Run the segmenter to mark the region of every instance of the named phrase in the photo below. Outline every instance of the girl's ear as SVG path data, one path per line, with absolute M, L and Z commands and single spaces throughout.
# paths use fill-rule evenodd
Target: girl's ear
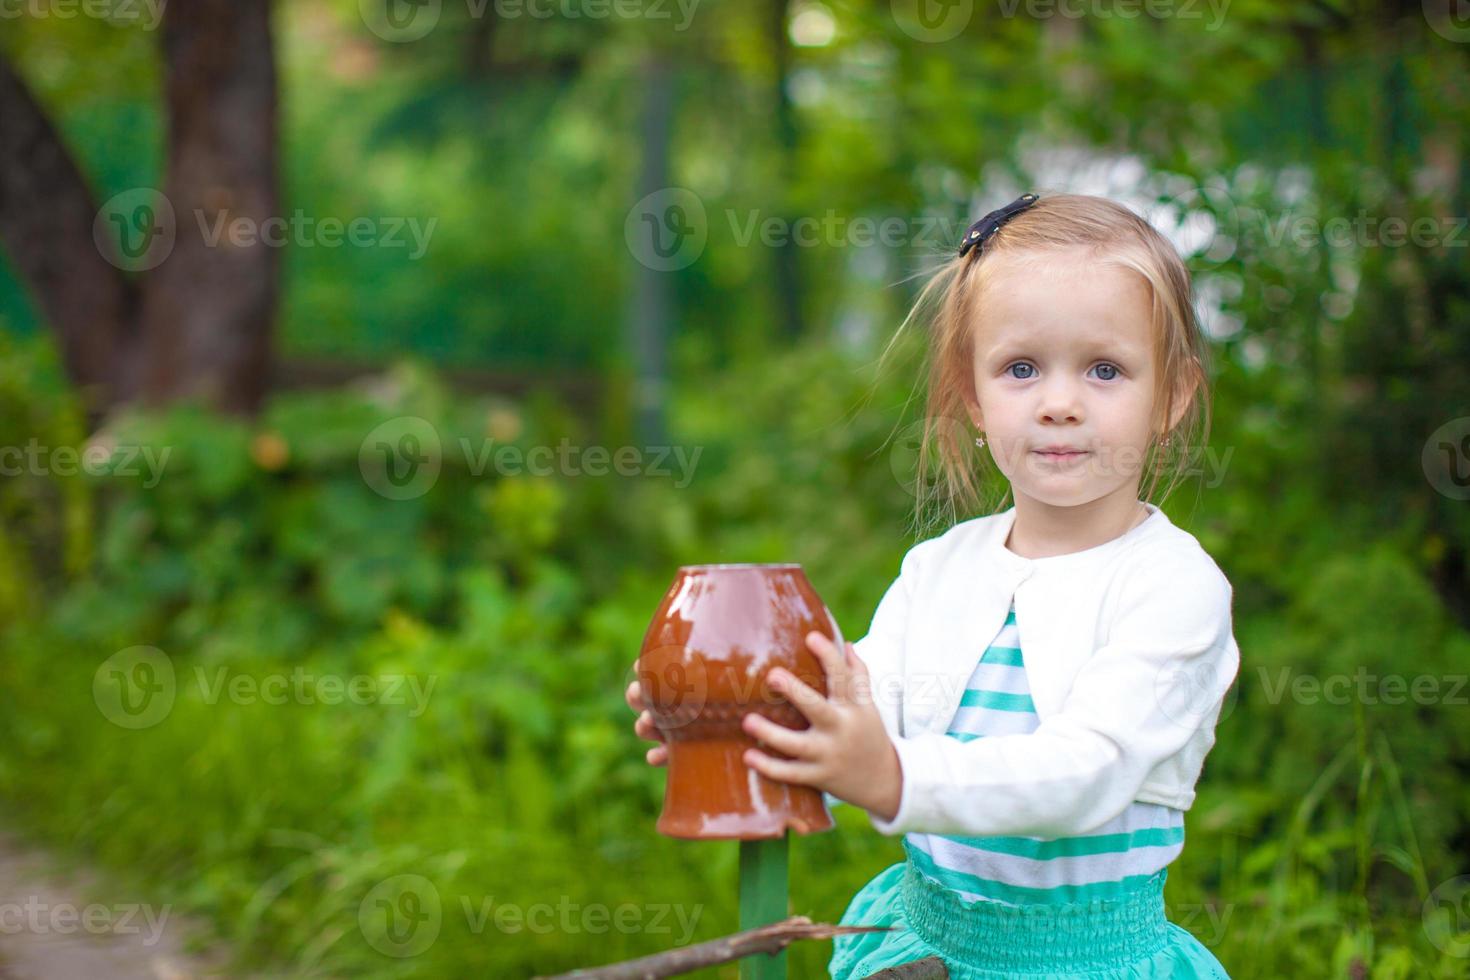
M 1172 416 L 1168 421 L 1168 431 L 1172 432 L 1184 419 L 1192 399 L 1199 386 L 1203 372 L 1197 361 L 1193 361 L 1192 365 L 1195 370 L 1185 372 L 1175 388 Z
M 978 401 L 972 391 L 967 391 L 962 397 L 967 413 L 978 430 L 983 432 L 985 428 L 983 421 L 983 416 Z

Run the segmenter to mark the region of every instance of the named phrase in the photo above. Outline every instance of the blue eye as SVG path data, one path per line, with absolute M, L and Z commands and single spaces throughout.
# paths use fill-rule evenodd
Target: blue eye
M 1111 376 L 1100 376 L 1100 380 L 1112 380 L 1117 376 L 1118 368 L 1114 365 L 1103 363 L 1096 366 L 1101 371 L 1109 371 L 1113 372 Z
M 1023 362 L 1016 362 L 1006 369 L 1008 372 L 1012 372 L 1018 367 L 1025 368 L 1034 371 L 1034 368 L 1030 365 Z M 1029 379 L 1030 375 L 1027 375 L 1021 376 L 1017 379 L 1024 380 Z M 1018 377 L 1013 373 L 1012 373 L 1012 377 Z

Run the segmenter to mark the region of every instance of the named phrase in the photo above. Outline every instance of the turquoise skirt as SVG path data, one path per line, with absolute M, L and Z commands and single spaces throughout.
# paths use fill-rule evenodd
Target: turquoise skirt
M 1117 897 L 1081 903 L 1015 906 L 989 901 L 969 901 L 919 872 L 910 861 L 890 865 L 858 891 L 842 917 L 841 924 L 892 926 L 891 931 L 837 936 L 829 968 L 832 980 L 858 980 L 885 968 L 934 955 L 943 959 L 953 980 L 999 980 L 1004 977 L 1041 980 L 1145 980 L 1149 978 L 1229 980 L 1228 974 L 1210 951 L 1184 929 L 1166 919 L 1163 898 L 1167 867 Z

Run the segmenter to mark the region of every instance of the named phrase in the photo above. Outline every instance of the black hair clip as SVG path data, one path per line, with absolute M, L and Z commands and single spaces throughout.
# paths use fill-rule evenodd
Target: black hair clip
M 1028 192 L 1000 209 L 994 210 L 972 224 L 966 233 L 957 252 L 962 259 L 972 248 L 979 250 L 1003 225 L 1017 214 L 1032 206 L 1038 199 L 1038 195 Z

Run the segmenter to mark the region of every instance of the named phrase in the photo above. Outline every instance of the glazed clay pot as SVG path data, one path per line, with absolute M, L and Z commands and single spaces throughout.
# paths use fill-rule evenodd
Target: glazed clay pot
M 656 830 L 678 838 L 780 838 L 788 828 L 802 834 L 830 830 L 834 823 L 819 789 L 774 782 L 744 764 L 742 753 L 757 744 L 741 727 L 741 718 L 753 710 L 788 728 L 806 729 L 809 724 L 799 711 L 766 684 L 766 673 L 780 665 L 823 694 L 828 690 L 821 664 L 805 645 L 806 634 L 815 629 L 845 648 L 838 627 L 798 564 L 724 564 L 682 566 L 663 598 L 646 633 L 636 668 L 644 700 L 667 746 L 669 756 L 664 807 Z M 762 750 L 780 759 L 777 751 L 762 745 Z

